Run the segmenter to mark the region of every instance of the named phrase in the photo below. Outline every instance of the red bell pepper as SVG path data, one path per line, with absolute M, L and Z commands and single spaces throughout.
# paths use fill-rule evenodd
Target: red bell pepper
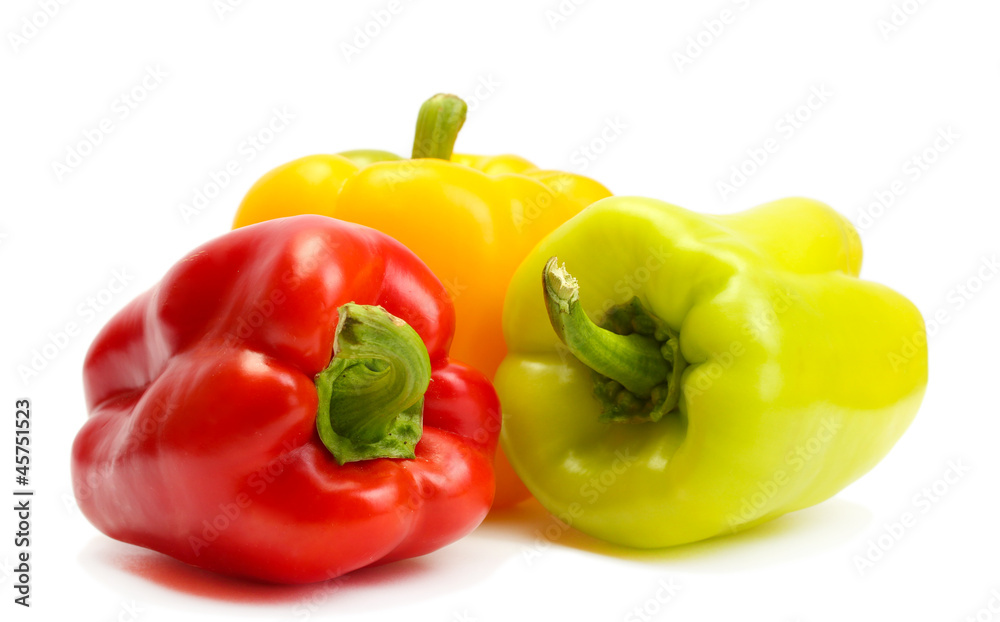
M 75 440 L 72 459 L 74 489 L 81 510 L 94 525 L 113 538 L 157 550 L 189 564 L 223 573 L 281 583 L 307 583 L 331 578 L 363 566 L 426 554 L 459 538 L 477 527 L 490 507 L 494 488 L 492 464 L 499 425 L 499 405 L 491 384 L 480 373 L 447 357 L 454 326 L 453 308 L 442 284 L 407 248 L 376 230 L 320 216 L 297 216 L 245 227 L 209 242 L 176 264 L 159 284 L 130 303 L 105 326 L 87 354 L 84 375 L 89 418 Z

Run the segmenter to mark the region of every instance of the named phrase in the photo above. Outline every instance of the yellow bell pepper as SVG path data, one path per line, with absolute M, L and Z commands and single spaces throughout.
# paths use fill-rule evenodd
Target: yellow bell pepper
M 501 329 L 502 304 L 509 280 L 524 257 L 541 238 L 594 201 L 611 195 L 601 183 L 572 173 L 540 169 L 517 155 L 483 156 L 452 154 L 454 141 L 465 120 L 466 106 L 461 99 L 449 95 L 438 95 L 425 102 L 418 117 L 412 160 L 382 151 L 350 151 L 335 155 L 310 155 L 279 166 L 258 180 L 244 198 L 235 217 L 234 228 L 282 217 L 304 214 L 320 214 L 369 226 L 393 236 L 418 255 L 445 285 L 455 305 L 456 329 L 451 354 L 492 378 L 506 352 Z M 499 451 L 495 506 L 510 505 L 528 495 Z
M 927 350 L 923 317 L 910 301 L 887 287 L 858 278 L 863 250 L 853 225 L 825 204 L 805 199 L 786 199 L 728 216 L 701 215 L 652 199 L 618 196 L 598 202 L 554 231 L 529 254 L 509 285 L 503 318 L 509 352 L 494 381 L 504 407 L 502 442 L 517 472 L 542 504 L 566 522 L 591 535 L 627 546 L 650 548 L 677 545 L 744 529 L 825 500 L 871 469 L 888 452 L 914 418 L 927 385 Z M 899 352 L 913 341 L 907 357 Z

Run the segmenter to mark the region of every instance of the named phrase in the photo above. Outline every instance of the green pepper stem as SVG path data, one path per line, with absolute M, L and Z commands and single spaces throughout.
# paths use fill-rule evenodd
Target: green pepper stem
M 543 281 L 546 306 L 551 323 L 560 339 L 577 359 L 595 372 L 616 381 L 637 397 L 651 398 L 654 387 L 665 382 L 671 375 L 672 369 L 661 352 L 661 344 L 652 338 L 638 334 L 620 335 L 599 327 L 589 318 L 579 302 L 579 286 L 576 279 L 568 273 L 564 266 L 559 266 L 555 256 L 546 263 L 543 273 Z
M 460 97 L 448 94 L 437 94 L 430 98 L 421 106 L 418 116 L 412 154 L 412 158 L 433 158 L 450 160 L 457 136 L 465 121 L 468 106 Z
M 340 464 L 378 458 L 414 458 L 414 449 L 422 434 L 423 396 L 429 385 L 431 369 L 428 353 L 420 337 L 409 325 L 379 307 L 349 303 L 340 307 L 334 343 L 334 355 L 328 367 L 315 377 L 318 398 L 317 429 L 321 440 Z

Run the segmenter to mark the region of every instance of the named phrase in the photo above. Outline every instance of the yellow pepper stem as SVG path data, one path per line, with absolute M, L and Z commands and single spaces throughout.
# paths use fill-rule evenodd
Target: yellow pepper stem
M 630 327 L 627 334 L 621 334 L 598 326 L 589 318 L 579 302 L 579 283 L 553 256 L 546 264 L 543 273 L 544 298 L 550 321 L 560 339 L 577 359 L 595 373 L 594 393 L 604 406 L 602 421 L 657 421 L 676 407 L 679 401 L 680 376 L 687 364 L 680 353 L 678 336 L 645 310 L 637 299 L 615 309 L 617 316 L 627 316 L 629 325 L 643 328 L 638 331 Z
M 464 123 L 467 112 L 467 105 L 460 97 L 448 94 L 437 94 L 426 101 L 421 107 L 418 116 L 412 154 L 412 158 L 433 158 L 450 160 L 456 138 Z

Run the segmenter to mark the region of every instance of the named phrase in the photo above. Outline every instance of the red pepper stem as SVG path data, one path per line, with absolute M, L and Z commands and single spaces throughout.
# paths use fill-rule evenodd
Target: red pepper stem
M 436 94 L 422 105 L 418 115 L 412 153 L 412 158 L 435 158 L 450 161 L 457 136 L 463 125 L 467 114 L 467 105 L 460 97 L 448 94 Z
M 419 335 L 408 324 L 379 307 L 349 303 L 340 307 L 332 360 L 326 369 L 315 377 L 318 398 L 317 429 L 321 440 L 340 464 L 378 458 L 415 458 L 414 449 L 422 434 L 423 396 L 429 385 L 431 369 L 428 353 Z

